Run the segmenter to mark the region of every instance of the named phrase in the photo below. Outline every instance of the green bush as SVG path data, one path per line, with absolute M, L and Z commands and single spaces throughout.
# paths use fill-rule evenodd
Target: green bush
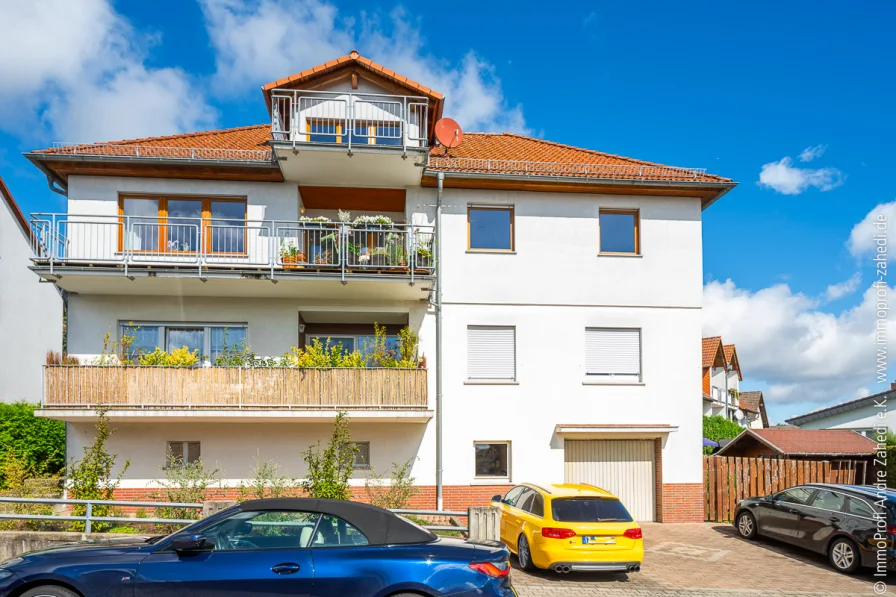
M 703 416 L 703 437 L 711 440 L 717 442 L 722 439 L 733 439 L 745 430 L 735 422 L 729 420 L 719 415 L 709 417 Z M 704 454 L 711 454 L 713 448 L 705 447 L 703 449 Z
M 65 422 L 35 417 L 34 412 L 38 406 L 29 402 L 7 403 L 0 403 L 0 463 L 4 462 L 13 454 L 20 460 L 31 476 L 45 476 L 50 477 L 60 475 L 65 467 Z M 7 488 L 6 476 L 0 466 L 0 489 Z
M 320 440 L 302 453 L 308 469 L 306 477 L 300 484 L 310 498 L 345 500 L 351 499 L 352 495 L 349 483 L 353 470 L 354 457 L 359 447 L 351 443 L 346 414 L 341 411 L 336 418 L 329 444 L 322 452 Z
M 296 480 L 282 473 L 280 465 L 274 459 L 262 460 L 258 452 L 255 459 L 256 465 L 252 471 L 252 477 L 246 482 L 241 481 L 239 486 L 238 495 L 239 502 L 254 499 L 294 497 L 301 491 Z
M 409 460 L 401 464 L 393 462 L 391 468 L 388 472 L 388 482 L 376 473 L 375 469 L 371 467 L 368 477 L 365 481 L 365 490 L 370 504 L 387 509 L 409 509 L 411 499 L 420 491 L 414 484 L 414 478 L 409 475 L 414 460 Z

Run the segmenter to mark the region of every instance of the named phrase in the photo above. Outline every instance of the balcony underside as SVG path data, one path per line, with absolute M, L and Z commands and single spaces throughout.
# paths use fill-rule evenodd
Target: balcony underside
M 72 293 L 85 294 L 173 296 L 227 296 L 253 298 L 292 298 L 413 301 L 426 300 L 433 283 L 432 275 L 415 275 L 413 279 L 406 273 L 383 273 L 365 272 L 346 274 L 344 282 L 340 271 L 289 270 L 276 270 L 272 279 L 270 269 L 203 268 L 201 275 L 197 268 L 147 267 L 129 267 L 126 276 L 124 266 L 118 265 L 95 266 L 61 265 L 57 264 L 52 268 L 39 265 L 31 268 L 44 279 L 54 282 L 62 289 Z
M 401 147 L 353 146 L 350 155 L 347 146 L 337 145 L 299 144 L 294 147 L 292 142 L 272 142 L 274 154 L 279 163 L 285 180 L 298 182 L 304 185 L 401 188 L 420 185 L 422 173 L 421 165 L 425 160 L 425 150 L 416 149 L 403 152 Z
M 267 422 L 325 423 L 332 422 L 340 411 L 332 409 L 318 410 L 310 410 L 306 408 L 269 408 L 265 409 L 251 408 L 226 409 L 216 408 L 167 409 L 150 408 L 113 408 L 105 411 L 110 421 L 135 423 L 166 422 L 260 423 Z M 425 423 L 433 417 L 433 410 L 388 410 L 344 409 L 351 422 L 404 423 Z M 98 411 L 93 408 L 45 408 L 36 410 L 36 415 L 40 417 L 71 422 L 95 422 L 98 418 Z

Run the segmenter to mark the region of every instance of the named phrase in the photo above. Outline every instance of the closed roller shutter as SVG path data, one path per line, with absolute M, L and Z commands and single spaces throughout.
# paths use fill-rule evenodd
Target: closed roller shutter
M 641 365 L 640 330 L 633 329 L 586 328 L 585 335 L 585 356 L 586 374 L 593 375 L 640 377 Z
M 654 441 L 648 440 L 566 440 L 564 445 L 565 481 L 569 483 L 587 483 L 604 489 L 618 496 L 636 521 L 654 521 L 656 516 L 655 493 L 655 464 Z
M 515 380 L 515 328 L 511 326 L 468 326 L 467 331 L 468 349 L 468 379 L 474 379 Z

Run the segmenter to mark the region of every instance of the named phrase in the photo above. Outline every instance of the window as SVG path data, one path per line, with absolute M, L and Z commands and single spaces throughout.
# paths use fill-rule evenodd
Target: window
M 320 121 L 307 121 L 308 142 L 317 143 L 343 143 L 344 136 L 343 125 Z
M 154 352 L 157 347 L 169 351 L 181 348 L 185 346 L 191 351 L 195 350 L 211 364 L 218 364 L 218 359 L 225 355 L 227 349 L 238 350 L 247 343 L 247 325 L 243 323 L 224 324 L 159 323 L 151 322 L 121 322 L 119 326 L 121 335 L 133 336 L 134 340 L 125 356 L 130 359 L 135 359 L 144 354 Z
M 534 491 L 530 488 L 526 488 L 517 500 L 514 506 L 524 511 L 528 511 L 534 497 Z
M 826 490 L 819 490 L 816 494 L 811 504 L 812 507 L 839 512 L 842 510 L 845 503 L 845 495 Z
M 505 496 L 503 500 L 506 503 L 510 505 L 515 505 L 516 502 L 522 494 L 527 488 L 524 486 L 517 486 L 510 490 Z
M 847 497 L 847 512 L 851 514 L 868 518 L 874 518 L 875 514 L 870 505 L 865 501 L 861 499 L 852 497 Z
M 312 542 L 312 547 L 364 546 L 368 544 L 367 538 L 354 526 L 340 518 L 330 515 L 323 515 L 318 526 L 318 529 Z
M 721 400 L 721 392 L 720 388 L 714 386 L 713 388 L 712 386 L 712 397 L 717 400 Z
M 119 239 L 119 250 L 171 253 L 194 253 L 202 250 L 209 253 L 245 254 L 246 241 L 246 199 L 240 198 L 121 196 L 119 200 L 119 212 L 122 224 L 122 235 Z
M 515 327 L 509 326 L 468 326 L 467 331 L 468 349 L 468 380 L 496 380 L 515 381 L 516 377 L 515 348 Z
M 635 210 L 607 210 L 601 209 L 599 213 L 599 226 L 600 252 L 612 254 L 640 254 L 639 223 L 639 212 Z
M 509 466 L 510 446 L 509 442 L 495 442 L 493 443 L 475 443 L 475 476 L 482 477 L 509 478 Z
M 200 442 L 178 441 L 168 441 L 167 445 L 166 466 L 187 464 L 199 461 L 201 459 Z
M 800 504 L 805 505 L 813 491 L 812 489 L 803 487 L 796 487 L 781 492 L 776 495 L 774 500 L 789 503 Z
M 591 376 L 637 381 L 641 380 L 641 333 L 639 329 L 585 328 L 585 363 L 586 375 Z
M 514 251 L 514 208 L 510 206 L 468 206 L 468 250 L 507 251 Z
M 270 511 L 251 511 L 238 513 L 210 526 L 203 530 L 208 543 L 214 546 L 214 551 L 234 551 L 268 549 L 299 549 L 309 547 L 314 530 L 318 522 L 319 514 L 296 511 Z
M 596 498 L 567 498 L 562 499 L 554 499 L 551 503 L 553 520 L 560 522 L 631 522 L 632 518 L 620 501 L 612 499 Z
M 543 517 L 544 513 L 544 502 L 543 497 L 539 492 L 530 489 L 528 493 L 523 496 L 523 499 L 518 507 L 523 510 L 539 517 Z
M 348 335 L 338 334 L 336 335 L 309 335 L 306 339 L 306 346 L 309 346 L 316 340 L 320 341 L 321 345 L 325 347 L 329 344 L 332 347 L 341 344 L 343 353 L 348 353 L 358 350 L 367 358 L 373 351 L 375 336 L 371 335 Z M 399 345 L 399 340 L 397 335 L 386 335 L 385 349 L 390 352 L 397 353 Z
M 370 442 L 352 442 L 357 448 L 354 454 L 353 468 L 358 469 L 366 469 L 370 468 Z

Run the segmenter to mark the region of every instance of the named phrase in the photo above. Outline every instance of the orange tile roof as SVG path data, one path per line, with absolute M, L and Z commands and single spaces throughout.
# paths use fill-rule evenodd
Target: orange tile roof
M 734 355 L 734 351 L 735 345 L 724 345 L 723 348 L 724 354 L 726 361 L 730 364 L 732 359 Z
M 761 391 L 744 391 L 739 393 L 739 404 L 740 408 L 752 411 L 758 413 L 763 405 L 763 396 Z
M 727 364 L 733 367 L 735 371 L 737 371 L 739 380 L 742 381 L 743 377 L 740 367 L 739 361 L 736 350 L 735 345 L 731 344 L 732 345 L 724 345 L 723 348 L 724 356 Z
M 706 368 L 713 367 L 721 344 L 721 337 L 715 337 L 702 338 L 702 367 Z
M 586 149 L 512 133 L 472 133 L 465 133 L 461 144 L 447 153 L 444 147 L 431 148 L 429 169 L 437 170 L 491 173 L 540 174 L 579 177 L 650 179 L 713 183 L 732 183 L 731 179 L 705 173 L 701 169 L 679 168 L 631 158 L 594 150 Z
M 442 94 L 391 70 L 360 55 L 356 50 L 352 50 L 349 54 L 305 70 L 290 76 L 263 85 L 262 90 L 266 93 L 273 89 L 280 87 L 292 87 L 306 81 L 314 79 L 331 72 L 352 65 L 356 65 L 386 78 L 402 86 L 435 100 L 441 100 L 445 98 Z
M 179 157 L 197 159 L 232 159 L 260 161 L 271 161 L 271 152 L 267 143 L 271 138 L 271 124 L 261 124 L 227 129 L 116 141 L 92 144 L 75 145 L 56 147 L 35 151 L 39 154 L 77 154 L 122 156 L 163 157 Z
M 842 454 L 869 455 L 874 453 L 876 449 L 876 443 L 872 440 L 851 430 L 811 430 L 795 428 L 791 429 L 781 428 L 770 428 L 766 429 L 754 429 L 750 431 L 776 447 L 784 454 Z

